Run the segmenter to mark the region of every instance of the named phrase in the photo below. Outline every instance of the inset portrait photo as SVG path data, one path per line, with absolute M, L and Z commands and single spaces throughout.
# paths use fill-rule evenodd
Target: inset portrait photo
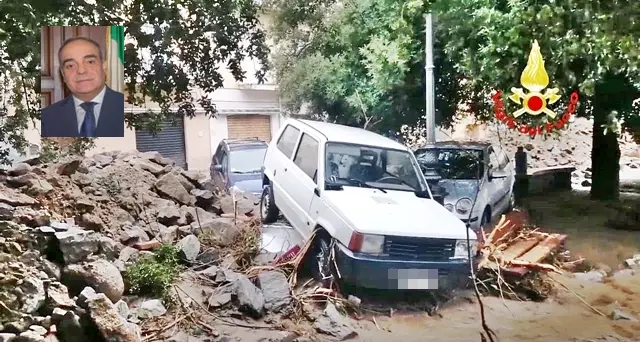
M 124 117 L 124 26 L 49 26 L 41 28 L 41 91 L 42 97 L 41 120 L 41 137 L 123 137 L 125 128 Z

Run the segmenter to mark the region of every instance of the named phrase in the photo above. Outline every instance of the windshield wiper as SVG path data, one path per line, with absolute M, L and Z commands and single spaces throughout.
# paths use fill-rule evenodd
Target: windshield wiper
M 359 186 L 362 187 L 375 189 L 379 190 L 384 193 L 387 193 L 387 191 L 383 188 L 376 187 L 369 184 L 367 183 L 369 182 L 363 182 L 359 180 L 355 179 L 347 178 L 349 179 L 344 179 L 348 182 L 353 185 Z
M 390 173 L 386 172 L 386 174 L 388 174 L 392 177 L 393 177 L 399 181 L 404 185 L 410 188 L 415 191 L 415 187 L 402 179 L 397 176 L 394 175 Z

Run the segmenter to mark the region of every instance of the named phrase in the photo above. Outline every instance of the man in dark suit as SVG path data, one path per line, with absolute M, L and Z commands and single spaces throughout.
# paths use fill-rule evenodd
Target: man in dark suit
M 107 63 L 104 59 L 99 44 L 91 39 L 83 37 L 75 37 L 65 41 L 58 52 L 61 72 L 65 83 L 72 95 L 41 110 L 41 137 L 124 137 L 124 95 L 105 86 Z

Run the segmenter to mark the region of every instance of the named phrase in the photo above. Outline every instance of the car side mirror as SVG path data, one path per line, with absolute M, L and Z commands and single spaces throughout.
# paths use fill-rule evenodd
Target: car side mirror
M 218 172 L 222 172 L 222 165 L 214 165 L 214 171 Z
M 493 180 L 494 179 L 503 179 L 508 177 L 508 173 L 506 171 L 502 170 L 496 170 L 494 171 L 490 171 L 488 177 L 489 181 Z

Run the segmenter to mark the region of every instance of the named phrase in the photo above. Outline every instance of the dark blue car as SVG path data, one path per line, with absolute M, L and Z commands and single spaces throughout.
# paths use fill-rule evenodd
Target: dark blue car
M 246 193 L 252 193 L 260 197 L 262 190 L 262 167 L 268 144 L 265 142 L 256 138 L 244 138 L 242 139 L 223 139 L 218 146 L 215 153 L 212 158 L 210 169 L 211 178 L 217 188 L 226 192 L 234 185 L 238 188 Z

